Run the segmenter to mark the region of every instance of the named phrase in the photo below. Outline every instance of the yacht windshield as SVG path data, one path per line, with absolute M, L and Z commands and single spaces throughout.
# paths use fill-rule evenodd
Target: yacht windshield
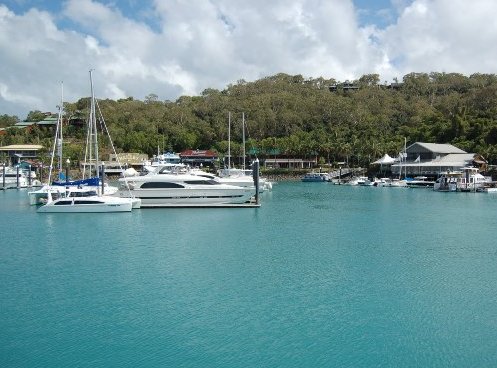
M 187 184 L 194 185 L 219 185 L 219 183 L 214 180 L 188 180 L 184 182 Z

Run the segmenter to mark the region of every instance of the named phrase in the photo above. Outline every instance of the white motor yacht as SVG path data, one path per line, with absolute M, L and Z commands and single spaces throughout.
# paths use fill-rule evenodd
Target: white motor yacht
M 435 183 L 435 181 L 429 179 L 428 177 L 424 176 L 417 176 L 410 180 L 407 180 L 407 186 L 411 188 L 423 188 L 432 187 Z
M 24 188 L 28 187 L 29 183 L 29 179 L 27 175 L 21 170 L 17 170 L 17 168 L 7 166 L 4 171 L 0 166 L 0 186 L 6 188 L 14 188 L 18 187 L 20 188 Z
M 328 173 L 316 172 L 309 172 L 311 173 L 306 173 L 301 179 L 302 182 L 327 182 L 331 181 L 331 179 Z
M 402 179 L 381 178 L 380 177 L 379 181 L 376 186 L 381 187 L 396 187 L 407 188 L 407 181 L 403 179 Z
M 465 167 L 460 171 L 450 171 L 441 175 L 436 181 L 433 187 L 435 191 L 449 191 L 453 192 L 458 191 L 466 192 L 473 191 L 481 191 L 491 180 L 491 178 L 487 178 L 481 174 L 480 174 L 478 169 L 474 167 Z
M 156 172 L 141 176 L 124 178 L 119 179 L 121 186 L 116 196 L 125 197 L 133 196 L 142 200 L 142 207 L 212 207 L 225 205 L 242 204 L 250 201 L 255 194 L 255 187 L 243 187 L 224 184 L 212 179 L 189 173 L 171 173 L 166 166 Z
M 215 178 L 220 182 L 226 184 L 245 187 L 254 187 L 254 182 L 252 169 L 242 169 L 232 168 L 230 169 L 224 169 L 219 171 L 219 176 Z M 272 183 L 265 178 L 259 176 L 259 188 L 260 192 L 272 189 Z
M 356 177 L 353 177 L 352 179 L 345 183 L 343 183 L 347 185 L 358 186 L 367 186 L 371 185 L 371 182 L 368 177 L 364 176 L 360 176 Z

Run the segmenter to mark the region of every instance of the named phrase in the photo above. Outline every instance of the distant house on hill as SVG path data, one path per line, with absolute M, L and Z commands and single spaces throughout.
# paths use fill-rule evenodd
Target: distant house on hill
M 38 158 L 38 152 L 44 147 L 40 145 L 9 145 L 7 146 L 0 147 L 0 155 L 6 157 L 11 165 L 17 164 L 24 160 L 30 160 Z
M 345 92 L 358 90 L 359 88 L 359 86 L 358 86 L 353 83 L 349 81 L 345 81 L 344 83 L 338 84 L 334 84 L 328 87 L 331 92 L 335 92 L 339 90 L 341 90 Z
M 27 129 L 28 131 L 32 129 L 36 126 L 42 129 L 44 128 L 48 128 L 50 129 L 56 127 L 58 119 L 58 115 L 50 113 L 45 113 L 45 118 L 40 121 L 22 121 L 10 126 L 0 129 L 0 134 L 6 134 L 8 129 Z M 64 125 L 69 125 L 82 128 L 86 122 L 85 118 L 78 115 L 73 115 L 66 120 L 65 118 L 63 119 Z

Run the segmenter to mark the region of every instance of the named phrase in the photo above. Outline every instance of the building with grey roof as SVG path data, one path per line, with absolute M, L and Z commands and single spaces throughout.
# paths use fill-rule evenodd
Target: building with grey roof
M 472 166 L 478 167 L 483 172 L 486 168 L 487 162 L 482 156 L 474 153 L 468 153 L 450 144 L 439 144 L 433 143 L 415 142 L 406 148 L 406 153 L 403 158 L 399 157 L 391 167 L 392 174 L 397 175 L 414 176 L 419 175 L 434 176 L 438 176 L 442 173 L 449 171 L 461 170 L 463 167 Z

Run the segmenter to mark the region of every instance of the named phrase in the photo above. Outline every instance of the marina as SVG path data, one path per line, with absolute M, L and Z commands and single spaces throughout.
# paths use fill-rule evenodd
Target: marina
M 189 1 L 53 1 L 11 0 L 0 3 L 1 50 L 0 119 L 0 368 L 102 367 L 137 368 L 375 368 L 489 368 L 497 365 L 497 98 L 494 48 L 497 1 L 392 0 L 388 1 L 349 0 L 265 2 Z
M 144 367 L 165 366 L 240 367 L 251 366 L 321 366 L 388 367 L 411 366 L 489 366 L 497 360 L 495 294 L 490 286 L 497 284 L 495 232 L 497 196 L 469 192 L 455 195 L 428 190 L 407 190 L 281 181 L 271 191 L 263 194 L 261 208 L 169 208 L 143 209 L 121 214 L 40 214 L 29 204 L 26 189 L 0 192 L 1 268 L 0 308 L 1 312 L 0 355 L 5 366 L 98 366 Z

